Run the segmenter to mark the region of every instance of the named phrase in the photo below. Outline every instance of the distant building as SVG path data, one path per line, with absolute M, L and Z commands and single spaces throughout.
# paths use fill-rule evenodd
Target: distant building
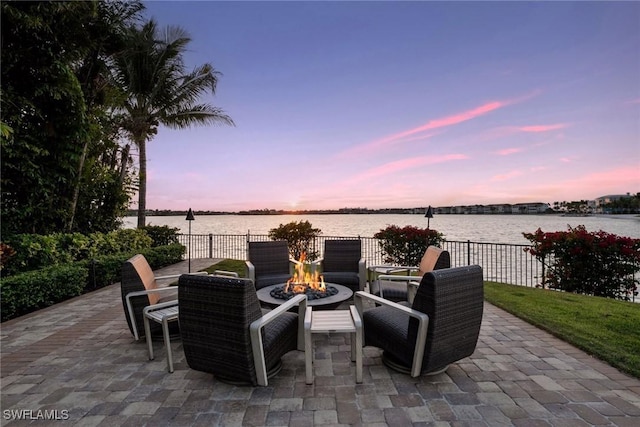
M 448 206 L 434 208 L 434 213 L 437 214 L 542 214 L 547 212 L 550 207 L 549 203 L 535 202 L 533 203 L 522 203 L 513 205 L 507 204 L 476 205 Z
M 631 193 L 626 193 L 628 194 L 608 195 L 599 197 L 594 200 L 594 206 L 593 210 L 597 213 L 605 213 L 605 205 L 618 200 L 631 197 Z

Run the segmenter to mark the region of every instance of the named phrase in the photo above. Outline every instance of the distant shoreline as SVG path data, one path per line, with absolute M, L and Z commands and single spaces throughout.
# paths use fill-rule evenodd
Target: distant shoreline
M 288 211 L 266 212 L 222 212 L 200 211 L 194 211 L 194 215 L 199 216 L 218 216 L 225 215 L 248 216 L 275 216 L 296 215 L 300 216 L 309 215 L 424 215 L 424 212 L 399 212 L 375 211 L 371 210 L 367 212 L 318 211 Z M 640 214 L 629 213 L 615 214 L 569 214 L 560 212 L 538 213 L 517 213 L 439 213 L 436 215 L 455 216 L 541 216 L 576 217 L 593 217 L 617 219 L 635 219 L 640 220 Z M 164 212 L 159 213 L 153 212 L 147 212 L 146 217 L 186 216 L 187 211 L 176 211 Z M 128 213 L 124 217 L 137 218 L 137 213 Z

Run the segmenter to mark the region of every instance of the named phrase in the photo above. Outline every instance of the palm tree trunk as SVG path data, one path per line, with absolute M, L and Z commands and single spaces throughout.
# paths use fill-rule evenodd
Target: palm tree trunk
M 87 140 L 84 144 L 83 148 L 79 162 L 78 169 L 78 175 L 75 186 L 70 208 L 70 218 L 67 225 L 67 232 L 71 232 L 73 227 L 79 194 L 82 177 L 82 174 L 87 153 L 88 149 L 89 141 Z
M 127 172 L 127 167 L 129 159 L 130 145 L 127 143 L 120 153 L 120 168 L 119 183 L 119 187 L 122 188 L 124 184 L 124 182 Z M 115 153 L 113 158 L 117 160 L 117 153 Z
M 139 152 L 139 187 L 138 220 L 137 227 L 142 229 L 146 224 L 146 180 L 147 176 L 146 153 L 146 141 L 145 136 L 137 138 L 136 144 L 137 144 Z

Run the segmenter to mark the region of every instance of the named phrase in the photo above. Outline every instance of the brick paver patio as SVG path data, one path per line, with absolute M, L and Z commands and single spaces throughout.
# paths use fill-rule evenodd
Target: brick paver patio
M 345 425 L 380 426 L 590 426 L 640 426 L 640 380 L 628 376 L 573 347 L 491 305 L 486 304 L 480 340 L 474 355 L 451 366 L 446 373 L 414 379 L 391 371 L 381 363 L 380 350 L 370 347 L 364 349 L 364 383 L 355 384 L 355 364 L 350 361 L 349 336 L 344 334 L 319 334 L 314 336 L 315 357 L 313 385 L 305 385 L 304 353 L 291 351 L 283 360 L 284 369 L 265 387 L 242 387 L 223 384 L 210 375 L 188 369 L 179 340 L 173 343 L 175 373 L 167 373 L 163 343 L 155 343 L 156 360 L 148 361 L 145 341 L 135 342 L 126 325 L 117 284 L 0 325 L 2 425 L 153 426 L 202 426 L 225 425 L 274 426 Z M 184 262 L 157 272 L 163 274 L 187 271 Z M 192 260 L 192 270 L 212 265 L 213 260 Z M 38 419 L 57 416 L 58 421 Z M 16 420 L 19 415 L 30 420 Z

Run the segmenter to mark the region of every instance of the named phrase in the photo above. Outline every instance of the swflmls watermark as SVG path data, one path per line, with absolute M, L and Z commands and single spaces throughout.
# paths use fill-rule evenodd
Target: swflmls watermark
M 69 420 L 69 410 L 34 410 L 20 409 L 18 410 L 3 410 L 2 412 L 4 420 L 35 420 L 58 421 Z

